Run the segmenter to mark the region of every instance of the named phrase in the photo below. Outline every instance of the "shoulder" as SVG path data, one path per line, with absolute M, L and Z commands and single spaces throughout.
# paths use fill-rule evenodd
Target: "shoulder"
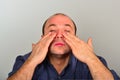
M 26 59 L 30 56 L 31 52 L 28 53 L 24 55 L 20 55 L 16 57 L 16 61 L 20 60 L 25 61 L 26 61 Z
M 31 52 L 28 53 L 24 55 L 21 55 L 17 56 L 12 70 L 8 75 L 8 77 L 9 77 L 15 73 L 23 64 L 29 56 L 31 53 Z
M 107 62 L 106 62 L 105 58 L 104 58 L 101 56 L 97 56 L 102 63 L 106 66 L 107 66 Z

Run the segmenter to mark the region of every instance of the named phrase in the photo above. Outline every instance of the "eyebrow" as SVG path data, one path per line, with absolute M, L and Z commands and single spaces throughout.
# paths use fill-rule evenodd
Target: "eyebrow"
M 48 27 L 48 28 L 52 26 L 57 26 L 54 24 L 50 24 Z
M 69 27 L 71 28 L 73 27 L 69 24 L 64 24 L 64 25 Z M 56 24 L 50 24 L 48 27 L 48 28 L 52 26 L 56 26 Z
M 69 24 L 65 24 L 65 26 L 67 26 L 71 27 L 71 25 Z

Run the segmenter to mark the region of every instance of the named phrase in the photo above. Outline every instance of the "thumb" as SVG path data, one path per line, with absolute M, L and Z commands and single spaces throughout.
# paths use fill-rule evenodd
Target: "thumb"
M 93 38 L 89 38 L 87 42 L 90 47 L 93 48 L 92 39 Z
M 36 46 L 34 45 L 36 44 L 32 43 L 32 49 Z

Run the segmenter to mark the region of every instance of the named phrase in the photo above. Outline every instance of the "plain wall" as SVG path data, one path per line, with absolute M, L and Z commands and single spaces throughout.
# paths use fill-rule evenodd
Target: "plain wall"
M 120 25 L 120 0 L 0 0 L 0 80 L 5 80 L 8 74 L 12 69 L 16 56 L 25 54 L 31 51 L 31 47 L 32 43 L 36 43 L 40 38 L 42 33 L 41 30 L 43 22 L 50 16 L 55 13 L 59 12 L 64 13 L 70 16 L 75 22 L 78 28 L 78 30 L 77 35 L 82 39 L 86 41 L 89 37 L 93 37 L 93 42 L 95 53 L 105 58 L 107 62 L 110 69 L 114 69 L 120 76 Z

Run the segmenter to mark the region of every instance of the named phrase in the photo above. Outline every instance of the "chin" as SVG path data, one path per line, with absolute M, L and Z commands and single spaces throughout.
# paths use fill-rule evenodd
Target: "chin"
M 50 54 L 58 55 L 62 55 L 69 54 L 71 52 L 68 50 L 62 50 L 64 51 L 60 50 L 52 50 L 51 49 Z
M 64 55 L 70 53 L 70 48 L 68 47 L 51 47 L 50 49 L 49 47 L 49 52 L 50 54 L 59 55 Z
M 58 55 L 56 54 L 60 55 L 67 54 L 65 52 L 61 52 L 60 50 L 60 52 L 56 51 L 53 51 L 49 53 L 54 54 Z
M 64 53 L 60 52 L 50 52 L 50 54 L 48 55 L 53 56 L 57 58 L 64 58 L 68 56 L 69 56 L 70 53 L 69 52 L 65 53 L 64 51 Z

